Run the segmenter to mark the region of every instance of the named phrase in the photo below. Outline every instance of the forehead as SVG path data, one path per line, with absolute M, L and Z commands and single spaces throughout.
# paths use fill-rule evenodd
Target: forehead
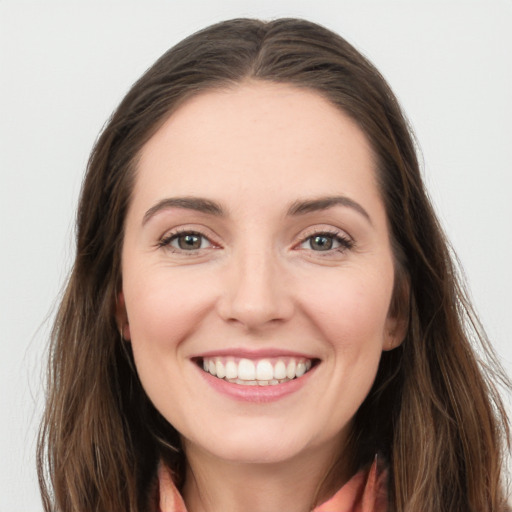
M 232 198 L 234 193 L 241 197 L 249 193 L 271 197 L 277 201 L 288 201 L 291 195 L 310 196 L 338 193 L 379 197 L 375 181 L 375 163 L 370 145 L 365 135 L 354 121 L 317 92 L 289 85 L 264 82 L 248 82 L 229 88 L 204 92 L 193 97 L 180 106 L 145 145 L 140 154 L 134 195 L 136 200 L 142 196 L 148 201 L 164 192 L 173 195 L 194 195 L 198 193 L 219 200 Z

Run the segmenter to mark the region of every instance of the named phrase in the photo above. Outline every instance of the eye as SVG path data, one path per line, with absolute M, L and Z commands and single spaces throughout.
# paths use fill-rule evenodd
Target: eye
M 159 246 L 169 248 L 176 251 L 194 251 L 211 247 L 212 243 L 203 235 L 196 232 L 191 231 L 189 232 L 183 232 L 171 234 L 161 240 Z
M 307 249 L 319 252 L 325 252 L 334 250 L 337 251 L 343 251 L 353 247 L 353 241 L 347 237 L 343 236 L 338 233 L 316 233 L 306 238 L 300 245 L 300 248 Z

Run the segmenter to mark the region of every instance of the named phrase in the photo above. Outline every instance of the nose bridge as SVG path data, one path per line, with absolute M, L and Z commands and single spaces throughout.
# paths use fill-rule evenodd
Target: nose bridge
M 227 320 L 236 321 L 251 329 L 260 327 L 270 322 L 282 321 L 290 317 L 293 307 L 289 292 L 284 285 L 284 271 L 276 253 L 269 244 L 259 245 L 252 243 L 247 243 L 235 251 L 230 265 L 228 280 L 223 298 L 223 317 Z

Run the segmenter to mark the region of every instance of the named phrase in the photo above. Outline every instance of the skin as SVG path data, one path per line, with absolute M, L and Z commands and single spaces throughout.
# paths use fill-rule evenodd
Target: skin
M 132 345 L 137 369 L 146 392 L 160 412 L 181 433 L 188 464 L 184 495 L 189 511 L 308 511 L 319 485 L 335 458 L 342 457 L 352 418 L 373 384 L 382 351 L 394 348 L 403 340 L 403 322 L 388 313 L 394 285 L 394 265 L 385 211 L 376 182 L 374 157 L 366 137 L 354 122 L 317 93 L 284 85 L 249 81 L 233 88 L 202 93 L 183 104 L 145 145 L 140 156 L 132 201 L 127 215 L 122 256 L 122 286 L 117 317 L 125 337 Z M 292 394 L 270 402 L 239 401 L 218 392 L 203 378 L 194 358 L 205 352 L 239 350 L 292 351 L 309 355 L 319 362 L 305 384 Z M 179 206 L 157 207 L 162 200 L 179 197 L 214 200 L 225 212 L 222 216 Z M 341 195 L 353 202 L 290 216 L 290 207 L 300 201 Z M 198 250 L 180 249 L 178 236 L 191 232 L 203 234 Z M 335 245 L 325 252 L 310 243 L 318 232 Z M 350 477 L 341 471 L 337 486 Z M 322 492 L 323 499 L 334 489 Z

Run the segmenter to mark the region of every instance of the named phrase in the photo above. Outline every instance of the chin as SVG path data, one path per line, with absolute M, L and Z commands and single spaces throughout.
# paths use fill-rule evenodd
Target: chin
M 207 438 L 201 437 L 189 438 L 185 442 L 186 450 L 198 449 L 203 452 L 207 452 L 215 458 L 233 463 L 246 464 L 276 464 L 291 460 L 309 451 L 312 447 L 311 436 L 303 432 L 294 432 L 280 425 L 279 427 L 265 423 L 252 429 L 246 424 L 244 429 L 239 427 L 234 429 L 232 424 L 231 429 L 226 427 L 210 430 L 211 435 Z
M 283 446 L 282 442 L 272 443 L 268 443 L 254 442 L 249 445 L 237 446 L 229 446 L 217 451 L 213 455 L 219 458 L 233 463 L 244 464 L 276 464 L 285 462 L 292 459 L 303 451 L 297 447 Z

